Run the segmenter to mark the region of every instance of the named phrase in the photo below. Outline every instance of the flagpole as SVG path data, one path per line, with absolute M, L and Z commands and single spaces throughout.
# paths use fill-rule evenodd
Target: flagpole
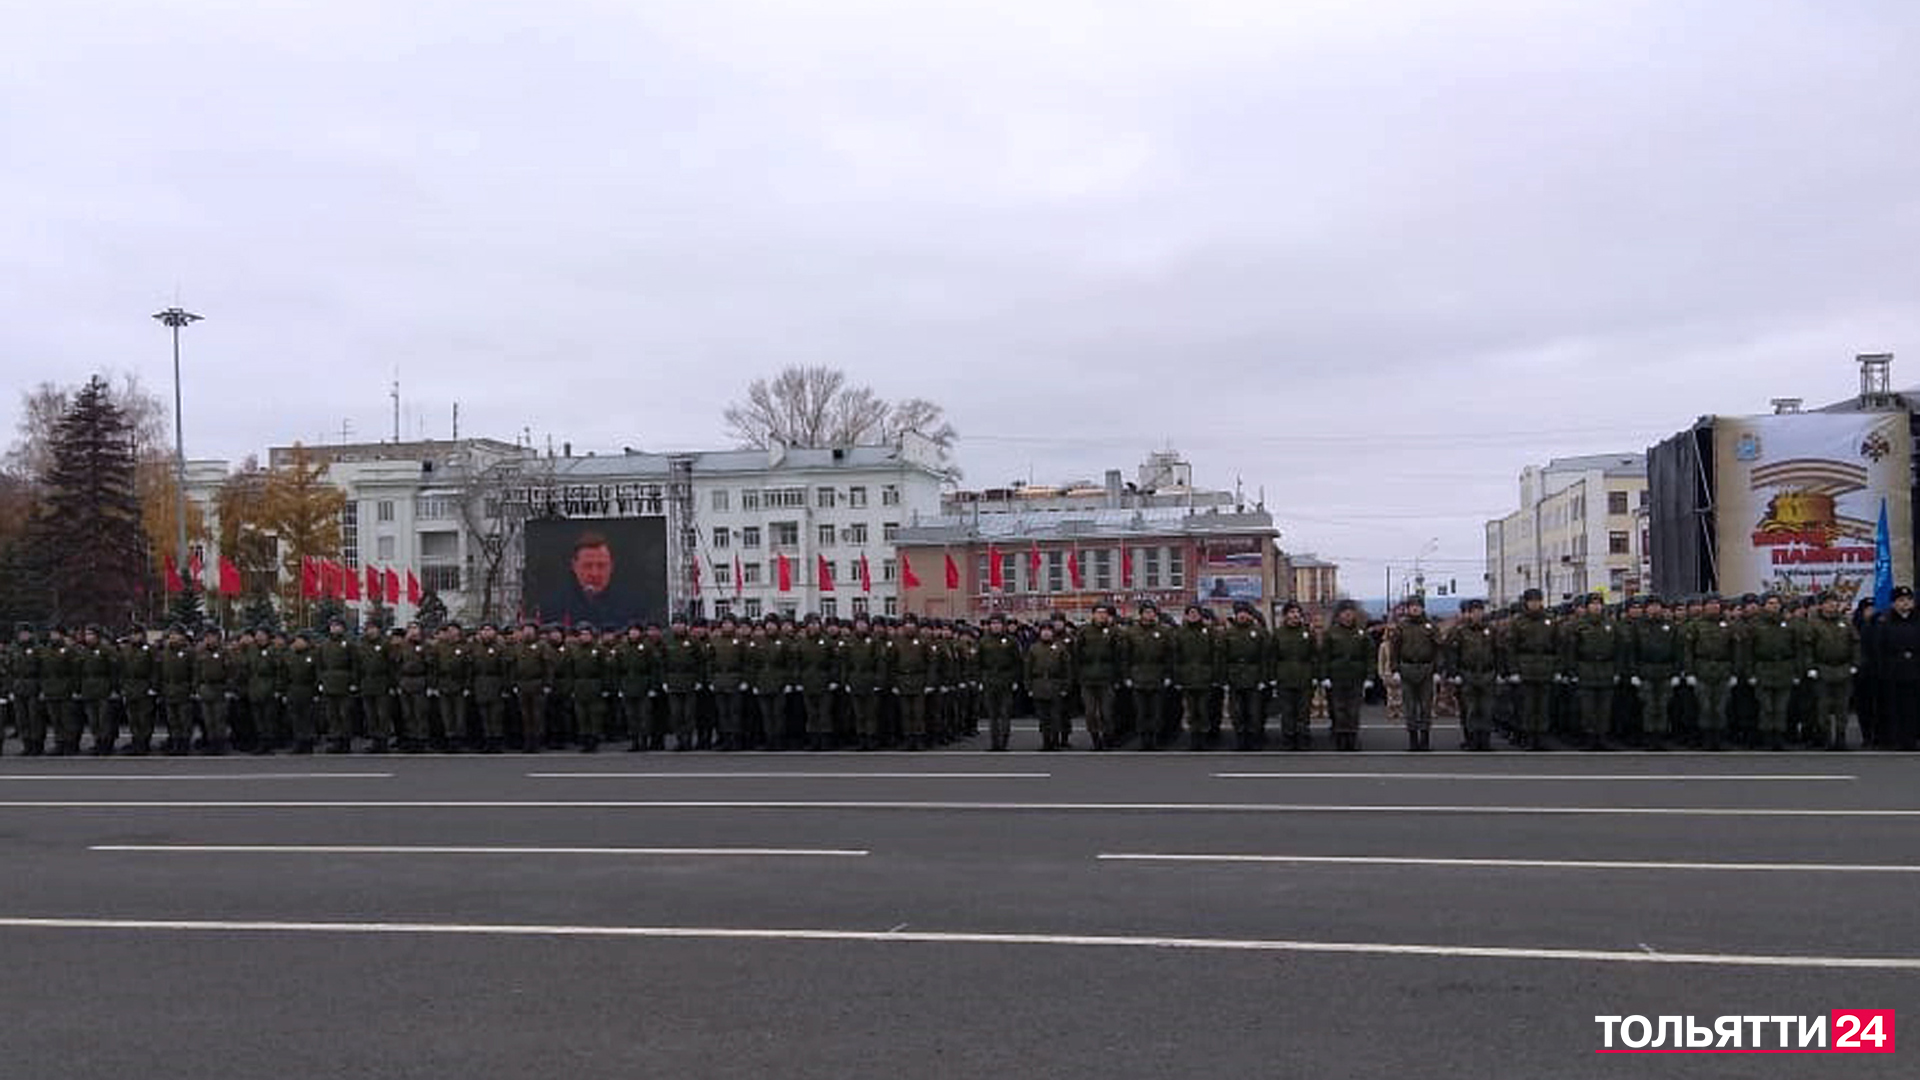
M 187 557 L 186 480 L 185 468 L 180 358 L 180 329 L 204 317 L 175 306 L 154 314 L 153 318 L 170 328 L 172 341 L 173 375 L 175 404 L 174 413 L 176 432 L 176 460 L 177 566 L 185 568 Z

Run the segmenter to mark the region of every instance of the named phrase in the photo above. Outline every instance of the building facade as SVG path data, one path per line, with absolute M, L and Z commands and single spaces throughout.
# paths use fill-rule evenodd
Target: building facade
M 1530 588 L 1539 588 L 1549 602 L 1561 602 L 1595 591 L 1616 600 L 1648 587 L 1650 578 L 1641 512 L 1649 497 L 1645 454 L 1609 454 L 1555 459 L 1542 466 L 1528 466 L 1519 478 L 1520 506 L 1512 515 L 1485 523 L 1487 601 L 1498 606 L 1515 602 Z

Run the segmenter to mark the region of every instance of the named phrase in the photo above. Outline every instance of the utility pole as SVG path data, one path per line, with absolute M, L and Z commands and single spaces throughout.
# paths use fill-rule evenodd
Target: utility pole
M 175 306 L 156 313 L 152 317 L 170 329 L 172 338 L 176 441 L 176 481 L 177 547 L 175 553 L 177 573 L 185 574 L 188 561 L 187 540 L 186 484 L 183 425 L 180 357 L 180 330 L 204 317 Z

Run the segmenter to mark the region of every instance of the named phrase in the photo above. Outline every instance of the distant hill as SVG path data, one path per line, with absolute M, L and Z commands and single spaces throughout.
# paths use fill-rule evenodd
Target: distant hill
M 1426 610 L 1429 615 L 1440 618 L 1452 617 L 1458 613 L 1460 603 L 1468 597 L 1452 597 L 1427 596 L 1426 601 Z M 1392 608 L 1387 600 L 1373 598 L 1358 599 L 1370 616 L 1382 617 Z

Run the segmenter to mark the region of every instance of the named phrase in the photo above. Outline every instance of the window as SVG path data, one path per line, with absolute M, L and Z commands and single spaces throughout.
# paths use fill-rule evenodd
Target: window
M 893 582 L 897 580 L 898 574 L 897 562 L 893 559 L 884 559 L 882 562 L 882 580 L 885 582 Z
M 1626 531 L 1610 531 L 1608 535 L 1609 551 L 1610 555 L 1623 555 L 1630 554 L 1630 534 Z
M 984 594 L 990 590 L 989 575 L 989 560 L 983 556 L 976 560 L 976 583 L 977 591 Z
M 865 486 L 853 486 L 848 489 L 847 496 L 847 505 L 852 508 L 865 508 L 868 504 L 867 490 Z
M 381 500 L 376 503 L 376 521 L 382 523 L 388 523 L 394 521 L 394 502 L 390 500 Z
M 427 592 L 440 593 L 454 593 L 460 591 L 460 567 L 456 565 L 426 565 L 421 567 L 419 574 L 423 590 Z
M 865 546 L 868 542 L 868 526 L 864 523 L 858 523 L 847 527 L 845 534 L 847 543 L 853 546 Z
M 744 609 L 745 617 L 751 619 L 759 619 L 763 613 L 762 601 L 754 598 L 744 600 Z
M 896 542 L 900 523 L 895 522 L 887 522 L 882 524 L 882 534 L 883 542 L 891 543 Z
M 724 527 L 717 527 L 712 530 L 712 541 L 711 546 L 716 549 L 726 549 L 730 547 L 731 530 Z
M 727 599 L 716 599 L 714 606 L 715 619 L 725 619 L 731 616 L 731 601 Z
M 743 511 L 754 511 L 760 509 L 760 491 L 756 489 L 742 489 L 740 493 L 740 506 Z
M 740 530 L 741 546 L 748 549 L 758 549 L 761 545 L 761 530 L 759 526 L 745 526 Z
M 1113 587 L 1113 550 L 1101 548 L 1088 551 L 1088 557 L 1091 569 L 1092 586 L 1097 591 L 1110 591 Z
M 460 556 L 459 534 L 453 531 L 430 531 L 417 534 L 417 551 L 421 561 L 457 561 Z
M 816 491 L 816 507 L 820 509 L 834 509 L 836 502 L 835 488 L 830 487 L 819 487 Z
M 419 520 L 448 520 L 456 516 L 458 508 L 457 500 L 449 496 L 424 496 L 415 498 L 414 505 L 415 518 Z
M 767 489 L 763 492 L 763 503 L 768 509 L 782 508 L 803 509 L 806 505 L 804 488 L 789 488 Z
M 818 612 L 824 618 L 830 619 L 838 617 L 837 598 L 828 597 L 819 599 Z
M 1176 589 L 1185 588 L 1185 554 L 1180 548 L 1167 548 L 1167 587 Z
M 376 541 L 377 561 L 390 564 L 394 559 L 395 545 L 395 538 L 391 535 L 378 537 Z
M 762 584 L 762 565 L 757 562 L 747 562 L 742 565 L 742 585 L 756 586 Z
M 900 504 L 900 493 L 897 485 L 888 484 L 881 487 L 881 502 L 883 506 L 896 506 Z
M 1161 568 L 1162 564 L 1161 549 L 1156 547 L 1141 548 L 1141 569 L 1143 580 L 1143 587 L 1149 589 L 1157 589 L 1162 587 Z
M 358 501 L 348 500 L 343 505 L 341 524 L 341 557 L 344 564 L 356 569 L 359 565 L 358 541 L 357 537 Z
M 866 618 L 869 614 L 869 601 L 864 597 L 856 597 L 851 600 L 851 610 L 854 617 L 859 618 Z
M 1623 515 L 1630 512 L 1629 493 L 1624 491 L 1613 491 L 1608 493 L 1608 514 L 1613 515 Z
M 898 598 L 894 596 L 888 596 L 883 599 L 883 613 L 885 617 L 892 618 L 899 616 L 899 607 Z
M 835 547 L 837 539 L 837 535 L 835 526 L 827 524 L 817 526 L 817 546 L 824 548 Z
M 1065 574 L 1065 553 L 1058 550 L 1046 552 L 1046 569 L 1047 591 L 1052 592 L 1061 592 L 1065 590 L 1066 581 Z
M 773 522 L 769 527 L 770 542 L 776 548 L 786 547 L 790 548 L 798 546 L 800 541 L 799 523 L 795 521 Z
M 1626 592 L 1626 571 L 1622 569 L 1615 569 L 1610 572 L 1610 590 L 1617 595 Z
M 730 509 L 730 492 L 726 489 L 714 489 L 710 495 L 712 511 L 725 512 Z
M 732 586 L 732 566 L 723 563 L 713 566 L 714 583 L 718 586 Z

